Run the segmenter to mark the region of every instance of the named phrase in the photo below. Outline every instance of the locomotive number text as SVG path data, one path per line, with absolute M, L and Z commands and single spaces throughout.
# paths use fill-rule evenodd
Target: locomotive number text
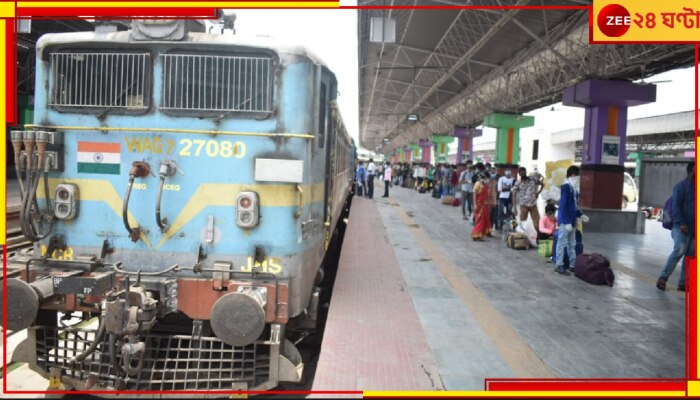
M 261 272 L 275 274 L 282 272 L 281 259 L 277 258 L 271 258 L 265 257 L 261 264 L 253 261 L 253 257 L 248 257 L 247 261 L 247 265 L 241 265 L 241 272 L 251 272 L 254 264 L 256 268 L 257 267 L 261 268 Z
M 209 157 L 216 157 L 229 158 L 234 157 L 239 159 L 244 157 L 246 153 L 246 147 L 244 142 L 238 142 L 207 140 L 201 140 L 181 139 L 179 143 L 181 147 L 179 154 L 181 156 L 194 156 L 198 157 L 204 154 Z
M 192 156 L 196 157 L 205 156 L 213 158 L 219 157 L 224 158 L 243 158 L 246 154 L 246 144 L 240 141 L 234 142 L 226 140 L 219 141 L 215 140 L 191 139 L 181 139 L 178 143 L 177 150 L 175 140 L 164 140 L 159 137 L 139 136 L 127 136 L 125 139 L 127 150 L 132 153 L 139 153 L 164 154 L 169 155 L 175 152 L 179 155 L 184 157 L 188 157 Z
M 142 153 L 149 152 L 153 154 L 170 154 L 174 151 L 175 141 L 173 140 L 163 140 L 159 137 L 137 136 L 132 137 L 128 136 L 125 139 L 128 151 L 134 153 L 132 152 Z
M 74 251 L 71 247 L 67 247 L 63 250 L 54 250 L 50 258 L 60 260 L 74 260 Z M 47 248 L 45 245 L 41 245 L 41 255 L 43 256 L 47 253 Z

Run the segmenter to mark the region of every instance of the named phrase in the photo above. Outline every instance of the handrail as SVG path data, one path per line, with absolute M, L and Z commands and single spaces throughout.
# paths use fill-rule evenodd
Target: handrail
M 296 191 L 298 191 L 299 195 L 299 204 L 298 209 L 294 214 L 294 218 L 299 218 L 303 213 L 303 209 L 304 199 L 303 190 L 299 184 L 296 184 Z
M 120 127 L 100 127 L 78 126 L 54 126 L 31 124 L 26 124 L 25 129 L 45 129 L 64 130 L 103 131 L 139 132 L 185 133 L 195 134 L 218 135 L 242 136 L 265 137 L 299 138 L 312 140 L 315 139 L 315 135 L 305 134 L 277 133 L 249 132 L 223 131 L 211 130 L 200 130 L 172 128 L 142 128 Z

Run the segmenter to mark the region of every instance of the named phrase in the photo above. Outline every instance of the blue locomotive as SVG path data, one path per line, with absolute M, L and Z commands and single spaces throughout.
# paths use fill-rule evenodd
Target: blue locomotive
M 336 102 L 337 84 L 334 74 L 305 48 L 272 46 L 265 37 L 245 42 L 232 35 L 209 34 L 195 21 L 133 21 L 129 32 L 103 27 L 95 32 L 44 35 L 38 42 L 34 123 L 10 134 L 22 192 L 21 229 L 34 244 L 32 250 L 8 259 L 8 268 L 19 276 L 7 281 L 6 329 L 28 329 L 29 364 L 38 372 L 78 390 L 265 390 L 284 382 L 299 381 L 304 364 L 289 335 L 314 328 L 325 252 L 348 200 L 353 176 L 354 146 L 345 129 Z M 66 327 L 58 319 L 73 315 L 87 322 Z

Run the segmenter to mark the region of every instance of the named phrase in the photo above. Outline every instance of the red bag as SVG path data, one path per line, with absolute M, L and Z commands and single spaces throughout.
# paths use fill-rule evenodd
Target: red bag
M 456 207 L 460 206 L 461 203 L 459 198 L 455 198 L 452 203 L 452 205 Z

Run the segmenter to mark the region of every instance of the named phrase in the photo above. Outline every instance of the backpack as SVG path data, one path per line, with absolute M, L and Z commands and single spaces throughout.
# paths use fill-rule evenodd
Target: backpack
M 609 259 L 599 254 L 581 254 L 576 257 L 575 264 L 575 276 L 589 283 L 596 285 L 604 285 L 613 286 L 614 278 L 614 274 L 611 268 Z
M 424 186 L 420 186 L 422 187 L 419 187 L 418 192 L 421 193 L 425 193 L 426 191 L 426 190 Z
M 454 198 L 453 202 L 452 203 L 453 206 L 457 207 L 461 205 L 461 202 L 459 198 Z
M 673 223 L 674 219 L 673 214 L 673 196 L 670 196 L 665 203 L 663 209 L 662 218 L 661 220 L 663 228 L 670 230 L 674 229 L 673 228 Z M 683 181 L 685 182 L 684 189 L 687 191 L 689 188 L 689 184 L 687 178 Z

